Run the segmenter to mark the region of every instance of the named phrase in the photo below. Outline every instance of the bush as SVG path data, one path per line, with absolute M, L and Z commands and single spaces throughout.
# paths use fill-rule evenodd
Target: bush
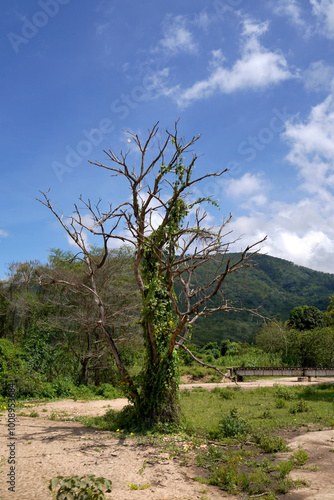
M 79 477 L 75 475 L 66 478 L 62 476 L 58 476 L 52 479 L 49 484 L 49 488 L 51 492 L 57 492 L 56 496 L 56 500 L 103 500 L 106 498 L 104 492 L 111 492 L 111 486 L 112 482 L 102 477 L 97 478 L 93 475 Z
M 238 411 L 236 408 L 232 408 L 229 415 L 228 415 L 221 420 L 218 427 L 218 432 L 220 436 L 225 437 L 233 437 L 246 434 L 249 432 L 250 428 L 248 423 L 238 415 Z
M 262 433 L 254 433 L 253 438 L 256 443 L 265 453 L 272 453 L 280 451 L 287 451 L 288 449 L 286 444 L 283 438 L 274 435 L 270 436 Z
M 101 396 L 106 399 L 115 399 L 123 396 L 122 392 L 118 389 L 108 383 L 104 383 L 99 386 L 100 387 L 95 387 L 94 390 L 95 394 Z
M 292 461 L 295 467 L 300 467 L 305 464 L 309 457 L 308 453 L 304 450 L 300 448 L 294 452 L 291 458 Z
M 221 398 L 225 400 L 229 400 L 233 398 L 235 396 L 231 389 L 227 388 L 215 387 L 211 392 L 214 394 L 216 394 Z
M 289 412 L 293 414 L 298 413 L 307 412 L 310 410 L 306 401 L 302 399 L 299 400 L 299 401 L 294 404 L 290 407 Z
M 279 399 L 288 400 L 293 400 L 297 398 L 297 397 L 293 389 L 275 384 L 274 387 L 274 397 Z

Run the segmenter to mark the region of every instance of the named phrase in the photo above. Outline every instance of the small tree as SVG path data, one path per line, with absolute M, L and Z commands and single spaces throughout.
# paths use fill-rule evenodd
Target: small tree
M 330 297 L 330 303 L 323 315 L 324 322 L 326 326 L 334 327 L 334 295 Z
M 158 124 L 155 124 L 144 143 L 136 134 L 128 132 L 130 139 L 137 146 L 140 157 L 139 167 L 128 165 L 128 153 L 117 155 L 111 150 L 105 152 L 111 163 L 107 165 L 97 162 L 91 163 L 125 179 L 130 189 L 131 199 L 114 208 L 110 205 L 104 212 L 100 208 L 100 201 L 96 206 L 81 198 L 82 208 L 75 205 L 75 213 L 67 223 L 62 214 L 51 201 L 47 193 L 43 193 L 42 203 L 51 210 L 67 233 L 80 248 L 80 257 L 85 263 L 90 284 L 83 287 L 92 294 L 99 312 L 99 325 L 115 359 L 126 392 L 133 405 L 134 416 L 145 426 L 153 426 L 159 423 L 178 423 L 180 417 L 178 397 L 178 365 L 177 348 L 183 348 L 189 352 L 185 345 L 191 327 L 198 318 L 210 315 L 217 311 L 246 311 L 230 303 L 223 293 L 223 283 L 230 274 L 252 265 L 250 259 L 259 250 L 254 248 L 266 238 L 248 246 L 234 262 L 227 255 L 230 247 L 236 240 L 227 242 L 225 238 L 231 232 L 226 230 L 232 215 L 218 227 L 208 228 L 205 220 L 207 215 L 201 206 L 205 203 L 218 204 L 209 197 L 191 198 L 191 189 L 209 178 L 221 176 L 227 170 L 192 177 L 198 157 L 192 151 L 192 147 L 200 136 L 194 137 L 187 143 L 178 136 L 177 126 L 157 142 Z M 141 315 L 139 319 L 145 344 L 146 360 L 140 376 L 135 379 L 130 376 L 121 358 L 114 333 L 106 324 L 106 305 L 97 289 L 96 279 L 97 273 L 107 260 L 110 243 L 114 238 L 134 247 L 134 275 L 141 298 Z M 216 266 L 215 276 L 209 282 L 199 284 L 196 280 L 196 269 L 212 260 Z M 103 251 L 99 258 L 90 255 L 85 231 L 101 238 L 103 243 Z M 176 297 L 174 287 L 178 280 L 183 286 L 182 301 Z M 220 305 L 212 306 L 211 299 L 217 295 L 221 297 Z M 90 216 L 91 224 L 82 216 L 84 208 Z M 117 232 L 121 223 L 125 224 L 126 232 Z M 191 157 L 186 165 L 184 156 L 190 153 Z M 256 309 L 252 313 L 259 315 Z
M 309 330 L 323 325 L 323 313 L 318 309 L 314 306 L 302 305 L 304 306 L 297 306 L 290 312 L 289 321 L 288 323 L 290 327 L 295 328 L 299 330 Z
M 80 380 L 87 385 L 92 379 L 91 373 L 95 372 L 95 382 L 101 379 L 101 374 L 104 370 L 103 382 L 110 373 L 109 349 L 106 349 L 104 336 L 101 339 L 101 330 L 99 326 L 99 314 L 92 294 L 85 287 L 91 283 L 87 275 L 85 262 L 78 261 L 74 253 L 53 249 L 49 259 L 49 264 L 44 276 L 53 281 L 63 285 L 49 302 L 51 311 L 46 319 L 51 326 L 61 332 L 65 343 L 81 366 L 81 375 Z M 135 286 L 133 274 L 133 257 L 127 248 L 110 251 L 104 265 L 96 274 L 96 285 L 98 293 L 105 304 L 105 323 L 112 329 L 119 345 L 129 342 L 129 335 L 132 341 L 130 347 L 135 349 L 139 339 L 134 334 L 135 327 L 130 325 L 136 321 L 140 308 L 138 291 Z M 103 254 L 103 250 L 96 248 L 90 248 L 89 252 L 92 257 L 97 258 Z

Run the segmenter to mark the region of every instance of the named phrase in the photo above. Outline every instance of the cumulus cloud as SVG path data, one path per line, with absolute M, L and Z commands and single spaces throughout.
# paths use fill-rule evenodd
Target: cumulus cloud
M 243 22 L 241 56 L 229 69 L 221 60 L 221 64 L 217 64 L 217 55 L 222 55 L 217 51 L 214 53 L 211 73 L 208 78 L 197 82 L 187 89 L 180 92 L 177 98 L 178 104 L 183 107 L 195 100 L 206 98 L 217 92 L 228 94 L 239 90 L 250 89 L 262 89 L 267 87 L 272 84 L 276 84 L 293 77 L 289 70 L 287 62 L 285 58 L 281 53 L 270 51 L 261 44 L 259 39 L 268 29 L 268 23 L 257 23 L 247 18 Z
M 299 174 L 303 181 L 302 188 L 309 192 L 321 197 L 324 201 L 328 202 L 333 200 L 333 196 L 329 189 L 334 189 L 334 98 L 330 95 L 321 103 L 313 108 L 308 118 L 304 121 L 292 121 L 287 124 L 285 132 L 283 136 L 291 146 L 287 159 L 293 164 L 298 167 Z
M 240 196 L 246 197 L 257 194 L 263 190 L 264 186 L 264 182 L 262 178 L 258 175 L 254 175 L 249 173 L 245 173 L 241 178 L 235 179 L 233 178 L 229 180 L 225 188 L 226 192 L 231 196 L 239 198 Z
M 262 247 L 262 251 L 274 256 L 283 258 L 313 269 L 334 273 L 334 110 L 334 98 L 330 96 L 321 103 L 313 107 L 308 117 L 304 120 L 297 118 L 286 123 L 286 129 L 282 136 L 289 146 L 290 150 L 286 158 L 294 166 L 299 183 L 299 188 L 295 195 L 301 199 L 293 203 L 285 203 L 267 200 L 266 204 L 258 211 L 251 212 L 249 216 L 243 216 L 236 218 L 231 227 L 236 235 L 244 234 L 247 243 L 259 240 L 267 233 L 268 239 Z M 250 199 L 261 191 L 259 183 L 262 179 L 250 174 L 246 174 L 241 178 L 231 182 L 231 192 L 240 197 L 243 191 Z
M 312 6 L 313 14 L 317 17 L 320 31 L 329 38 L 332 39 L 334 38 L 334 0 L 309 0 Z
M 261 244 L 261 252 L 291 261 L 299 265 L 321 271 L 334 273 L 333 247 L 334 243 L 334 231 L 327 226 L 331 219 L 322 218 L 318 213 L 319 204 L 311 200 L 303 200 L 299 203 L 280 207 L 281 211 L 277 213 L 279 203 L 268 204 L 266 212 L 236 218 L 231 225 L 234 236 L 245 235 L 237 244 L 239 250 L 247 245 L 260 240 L 267 234 L 267 240 Z

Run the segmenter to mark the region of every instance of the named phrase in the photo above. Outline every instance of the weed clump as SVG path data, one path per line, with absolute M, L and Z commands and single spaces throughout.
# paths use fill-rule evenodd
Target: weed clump
M 50 480 L 49 487 L 50 491 L 56 494 L 56 500 L 99 500 L 105 500 L 105 493 L 110 492 L 112 483 L 111 481 L 102 477 L 96 477 L 92 474 L 90 475 L 80 477 L 76 475 L 68 477 L 58 476 Z
M 293 414 L 298 413 L 307 412 L 309 411 L 309 407 L 307 403 L 304 399 L 300 399 L 299 401 L 294 404 L 290 407 L 289 412 Z
M 218 435 L 225 438 L 239 436 L 247 434 L 250 430 L 250 427 L 246 420 L 245 420 L 238 415 L 238 411 L 236 408 L 232 408 L 229 414 L 221 420 L 218 426 Z
M 280 451 L 287 451 L 288 448 L 283 438 L 279 436 L 271 435 L 267 435 L 263 433 L 254 433 L 253 438 L 256 444 L 266 453 L 274 453 Z
M 292 388 L 287 387 L 274 384 L 274 397 L 278 399 L 287 400 L 292 400 L 297 399 L 297 395 L 295 393 Z
M 221 399 L 225 400 L 229 400 L 233 398 L 234 398 L 235 394 L 229 388 L 225 388 L 215 387 L 211 392 L 214 394 L 218 395 Z

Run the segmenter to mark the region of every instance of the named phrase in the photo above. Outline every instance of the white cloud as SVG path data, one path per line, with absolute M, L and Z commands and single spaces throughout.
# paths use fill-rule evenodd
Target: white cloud
M 264 180 L 258 175 L 253 175 L 249 173 L 245 173 L 241 178 L 236 179 L 232 178 L 225 185 L 225 192 L 229 195 L 236 198 L 253 196 L 254 195 L 259 195 L 259 193 L 263 193 L 265 186 Z
M 0 237 L 7 237 L 8 235 L 9 234 L 5 231 L 0 229 Z
M 311 6 L 312 4 L 313 13 L 318 19 L 320 30 L 329 38 L 334 39 L 334 0 L 310 0 Z
M 278 203 L 269 204 L 265 213 L 239 217 L 231 224 L 234 237 L 243 235 L 242 241 L 237 243 L 239 250 L 247 245 L 258 241 L 266 235 L 269 237 L 261 246 L 261 252 L 291 261 L 299 265 L 321 271 L 334 273 L 334 261 L 333 257 L 334 247 L 334 231 L 328 227 L 328 223 L 333 222 L 334 217 L 327 219 L 320 217 L 318 213 L 319 203 L 309 200 L 304 200 L 300 203 L 285 207 L 285 217 L 282 213 L 276 214 Z
M 302 10 L 300 4 L 295 0 L 276 0 L 274 4 L 273 11 L 276 15 L 282 16 L 286 16 L 290 22 L 296 25 L 296 26 L 306 28 L 306 24 L 302 16 Z
M 186 25 L 187 23 L 185 17 L 180 15 L 175 17 L 169 15 L 165 21 L 163 27 L 163 36 L 154 52 L 162 50 L 169 55 L 174 56 L 181 52 L 192 53 L 197 53 L 197 45 L 193 38 L 192 34 Z
M 290 162 L 298 167 L 300 177 L 303 179 L 302 188 L 311 193 L 315 194 L 327 202 L 332 201 L 333 197 L 328 188 L 333 189 L 334 165 L 334 96 L 330 96 L 321 103 L 313 108 L 307 120 L 298 122 L 292 121 L 287 124 L 285 133 L 282 136 L 291 144 L 291 149 L 287 157 Z
M 178 104 L 182 107 L 186 106 L 192 101 L 205 98 L 210 96 L 217 91 L 228 94 L 239 90 L 250 89 L 262 89 L 272 84 L 276 84 L 293 77 L 288 68 L 287 61 L 281 53 L 276 52 L 272 52 L 260 44 L 259 39 L 268 29 L 268 23 L 257 23 L 249 19 L 243 19 L 242 46 L 240 59 L 236 61 L 232 67 L 228 68 L 222 64 L 218 65 L 214 60 L 213 69 L 208 78 L 197 82 L 187 89 L 182 91 L 177 97 Z M 217 51 L 213 56 L 217 59 Z
M 170 70 L 168 67 L 162 68 L 164 69 L 154 71 L 150 69 L 146 74 L 144 78 L 144 84 L 145 88 L 148 92 L 148 97 L 151 99 L 155 99 L 161 96 L 169 96 L 173 95 L 176 91 L 178 87 L 169 87 L 168 83 L 168 79 L 170 74 Z
M 207 12 L 206 11 L 202 11 L 196 16 L 193 22 L 193 24 L 201 28 L 206 31 L 213 20 L 213 18 L 209 16 Z
M 334 66 L 328 65 L 324 61 L 321 60 L 311 63 L 308 69 L 304 71 L 303 75 L 305 88 L 310 91 L 330 91 L 334 86 Z
M 295 167 L 300 184 L 296 197 L 303 197 L 294 203 L 284 203 L 276 201 L 268 201 L 261 213 L 255 211 L 249 216 L 238 217 L 232 224 L 235 236 L 245 234 L 244 240 L 248 243 L 259 240 L 264 234 L 268 234 L 268 239 L 262 247 L 262 251 L 274 256 L 280 257 L 310 268 L 334 273 L 334 98 L 330 96 L 321 103 L 313 107 L 307 119 L 303 120 L 299 119 L 291 120 L 286 123 L 286 132 L 282 135 L 291 147 L 287 157 L 288 161 Z M 249 197 L 248 208 L 252 198 L 261 192 L 260 185 L 261 178 L 246 173 L 242 178 L 231 182 L 231 192 L 241 197 L 242 193 Z

